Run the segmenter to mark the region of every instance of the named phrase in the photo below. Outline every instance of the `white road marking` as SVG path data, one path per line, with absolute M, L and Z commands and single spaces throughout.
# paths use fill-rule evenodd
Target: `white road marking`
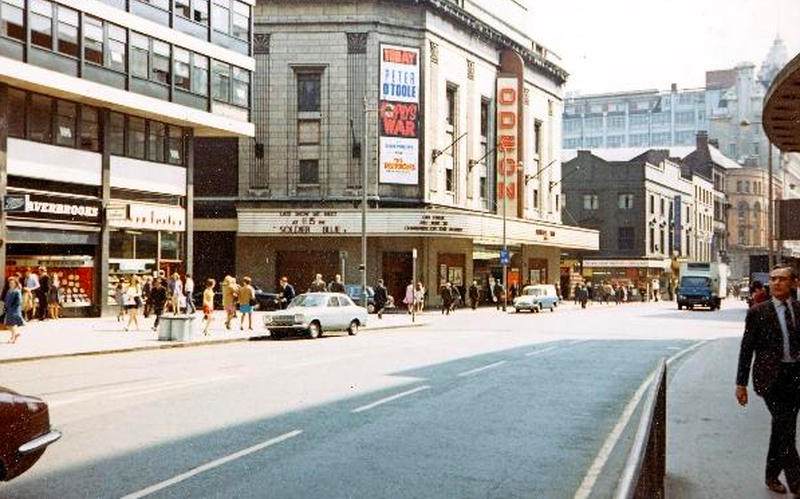
M 169 479 L 133 493 L 126 495 L 121 499 L 139 499 L 165 489 L 179 483 L 187 480 L 197 475 L 218 467 L 264 449 L 300 435 L 302 430 L 295 430 L 285 434 L 239 451 L 229 455 L 212 461 Z
M 575 345 L 587 342 L 589 341 L 588 339 L 585 339 L 581 340 L 572 341 L 570 344 L 571 345 Z
M 427 390 L 431 388 L 429 385 L 424 385 L 419 387 L 400 393 L 379 400 L 370 404 L 362 406 L 352 410 L 351 413 L 358 413 L 369 410 L 389 402 L 408 396 L 421 391 Z
M 625 428 L 629 423 L 632 416 L 654 379 L 656 371 L 653 371 L 639 387 L 625 408 L 617 423 L 608 436 L 595 459 L 586 474 L 581 484 L 575 494 L 573 499 L 586 499 L 590 496 L 598 478 Z M 668 365 L 681 357 L 705 344 L 709 340 L 704 340 L 684 349 L 671 357 L 667 361 Z
M 458 374 L 459 377 L 464 377 L 469 376 L 473 374 L 487 370 L 498 367 L 508 362 L 504 360 L 502 361 L 496 362 L 485 366 L 468 371 L 464 372 Z
M 531 352 L 525 354 L 526 357 L 530 357 L 538 355 L 551 351 L 555 350 L 559 347 L 552 346 L 552 347 L 545 348 L 540 350 L 531 351 Z

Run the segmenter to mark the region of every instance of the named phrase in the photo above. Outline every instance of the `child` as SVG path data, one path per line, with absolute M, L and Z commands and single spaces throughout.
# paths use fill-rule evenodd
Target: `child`
M 203 300 L 202 304 L 203 316 L 203 321 L 204 325 L 203 330 L 203 335 L 208 336 L 208 330 L 213 320 L 214 300 L 214 290 L 216 283 L 214 279 L 208 279 L 206 283 L 206 287 L 203 293 Z

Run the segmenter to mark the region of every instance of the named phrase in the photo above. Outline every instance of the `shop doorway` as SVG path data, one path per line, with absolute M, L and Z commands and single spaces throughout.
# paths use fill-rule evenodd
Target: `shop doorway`
M 413 265 L 412 253 L 408 252 L 383 252 L 382 259 L 382 277 L 388 294 L 394 298 L 395 304 L 400 304 L 405 296 L 405 288 L 412 279 Z
M 339 271 L 339 251 L 277 251 L 276 256 L 276 281 L 282 276 L 288 277 L 289 283 L 293 285 L 298 294 L 306 292 L 314 279 L 317 273 L 321 274 L 326 283 L 330 282 Z

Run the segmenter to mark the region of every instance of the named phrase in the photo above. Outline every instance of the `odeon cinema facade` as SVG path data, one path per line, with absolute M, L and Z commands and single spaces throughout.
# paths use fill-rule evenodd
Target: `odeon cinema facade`
M 547 51 L 519 33 L 511 38 L 498 18 L 484 18 L 448 1 L 368 1 L 352 2 L 303 2 L 273 1 L 256 4 L 254 22 L 256 68 L 252 116 L 257 129 L 254 140 L 200 143 L 196 150 L 195 215 L 195 259 L 197 276 L 248 275 L 262 288 L 273 289 L 284 274 L 300 290 L 305 290 L 316 272 L 329 280 L 343 269 L 346 283 L 360 283 L 362 218 L 360 206 L 363 165 L 367 164 L 367 276 L 370 284 L 383 277 L 391 294 L 399 297 L 412 277 L 413 258 L 416 254 L 416 280 L 425 283 L 434 304 L 439 286 L 447 281 L 464 288 L 475 279 L 486 291 L 491 281 L 502 278 L 501 252 L 504 239 L 510 255 L 508 284 L 559 283 L 561 252 L 595 251 L 598 247 L 598 232 L 562 224 L 560 145 L 562 93 L 567 74 Z

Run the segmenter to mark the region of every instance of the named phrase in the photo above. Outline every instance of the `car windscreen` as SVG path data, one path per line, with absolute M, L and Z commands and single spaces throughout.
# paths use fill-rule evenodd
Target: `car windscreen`
M 293 299 L 288 308 L 303 307 L 315 307 L 324 306 L 328 298 L 324 295 L 300 295 Z
M 687 276 L 682 278 L 681 282 L 681 286 L 688 287 L 703 287 L 708 286 L 710 280 L 706 277 L 698 276 Z
M 535 296 L 541 296 L 544 294 L 543 290 L 542 290 L 538 288 L 526 288 L 522 291 L 524 295 Z

